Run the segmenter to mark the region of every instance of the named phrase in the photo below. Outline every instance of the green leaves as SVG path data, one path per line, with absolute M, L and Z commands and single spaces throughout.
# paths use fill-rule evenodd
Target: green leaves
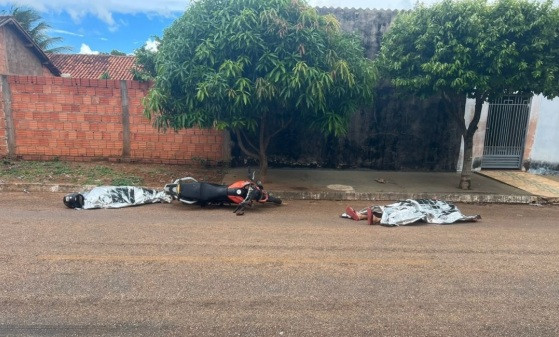
M 412 11 L 400 14 L 384 37 L 378 62 L 384 73 L 392 78 L 394 83 L 417 93 L 433 93 L 447 90 L 470 95 L 494 96 L 517 91 L 559 95 L 559 83 L 554 84 L 545 78 L 557 78 L 559 65 L 558 47 L 559 21 L 558 9 L 553 7 L 551 1 L 539 2 L 524 0 L 499 0 L 492 2 L 484 0 L 444 0 L 431 6 L 418 6 Z
M 55 46 L 63 42 L 63 37 L 52 37 L 48 34 L 51 30 L 51 26 L 43 20 L 39 12 L 31 8 L 12 5 L 9 11 L 1 10 L 0 15 L 6 15 L 13 16 L 14 18 L 29 35 L 40 48 L 47 53 L 63 53 L 72 51 L 72 48 L 68 46 Z
M 196 47 L 194 56 L 194 60 L 204 64 L 209 63 L 211 66 L 211 64 L 215 64 L 215 54 L 214 56 L 215 49 L 215 45 L 211 39 L 205 39 L 201 44 Z
M 239 62 L 235 62 L 231 60 L 226 60 L 220 65 L 219 69 L 219 73 L 228 78 L 233 78 L 237 77 L 241 75 L 243 70 L 243 65 Z
M 376 69 L 370 60 L 365 59 L 360 39 L 340 33 L 340 23 L 332 16 L 320 16 L 315 9 L 300 0 L 201 0 L 193 2 L 186 12 L 166 30 L 154 60 L 156 73 L 154 86 L 144 100 L 145 114 L 160 128 L 214 127 L 220 129 L 243 130 L 243 141 L 249 141 L 251 135 L 260 137 L 261 144 L 250 148 L 265 151 L 270 138 L 292 123 L 299 123 L 317 128 L 327 134 L 341 135 L 347 131 L 348 117 L 361 105 L 371 103 L 372 90 L 377 78 Z

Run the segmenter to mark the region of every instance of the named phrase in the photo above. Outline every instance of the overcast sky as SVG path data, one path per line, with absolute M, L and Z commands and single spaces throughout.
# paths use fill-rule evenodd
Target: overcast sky
M 152 39 L 153 35 L 162 36 L 164 30 L 178 17 L 183 13 L 189 2 L 185 0 L 18 0 L 14 1 L 0 0 L 0 10 L 8 10 L 13 3 L 33 8 L 39 11 L 45 21 L 51 25 L 52 29 L 50 35 L 64 38 L 64 44 L 73 48 L 74 53 L 84 53 L 109 52 L 114 49 L 130 53 Z M 309 4 L 315 6 L 398 9 L 410 9 L 415 4 L 416 0 L 346 0 L 342 1 L 328 0 L 308 0 Z M 425 0 L 421 2 L 428 4 L 435 2 L 435 0 Z M 559 0 L 555 0 L 556 5 Z

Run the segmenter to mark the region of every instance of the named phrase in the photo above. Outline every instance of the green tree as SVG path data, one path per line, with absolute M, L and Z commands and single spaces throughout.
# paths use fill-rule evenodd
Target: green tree
M 498 0 L 490 3 L 485 0 L 445 0 L 431 6 L 417 5 L 414 10 L 400 14 L 384 37 L 378 62 L 395 85 L 421 95 L 441 94 L 448 110 L 459 124 L 465 144 L 464 157 L 460 188 L 468 190 L 471 186 L 471 173 L 474 135 L 478 127 L 483 103 L 507 94 L 542 94 L 548 98 L 559 95 L 559 12 L 550 1 L 540 2 L 521 0 Z M 465 124 L 463 106 L 452 105 L 453 97 L 461 95 L 475 99 L 475 113 L 469 125 Z
M 59 53 L 71 51 L 73 48 L 66 46 L 60 46 L 56 47 L 56 45 L 62 43 L 63 38 L 59 37 L 50 37 L 47 32 L 50 30 L 51 26 L 43 20 L 40 14 L 35 10 L 30 8 L 20 7 L 12 5 L 10 11 L 3 11 L 2 14 L 13 16 L 14 18 L 30 36 L 39 47 L 46 53 Z
M 143 82 L 152 80 L 156 77 L 157 73 L 156 68 L 156 57 L 157 51 L 153 49 L 147 48 L 147 42 L 145 45 L 134 51 L 135 59 L 135 66 L 131 71 L 133 75 L 134 80 L 141 81 Z M 161 43 L 161 39 L 155 35 L 154 39 L 154 43 L 157 45 Z
M 100 52 L 99 55 L 112 56 L 126 56 L 126 53 L 120 51 L 115 49 L 114 49 L 110 52 Z
M 126 53 L 115 49 L 113 49 L 110 53 L 110 55 L 117 56 L 126 56 Z
M 261 176 L 267 175 L 267 149 L 271 138 L 293 123 L 302 123 L 328 134 L 340 135 L 346 132 L 349 117 L 360 105 L 370 103 L 376 77 L 373 62 L 365 58 L 360 41 L 341 32 L 338 21 L 331 15 L 321 16 L 303 0 L 201 0 L 192 3 L 183 16 L 176 21 L 165 31 L 156 58 L 157 75 L 154 86 L 145 99 L 145 112 L 159 128 L 186 128 L 197 126 L 232 130 L 237 136 L 239 146 L 245 154 L 259 160 Z

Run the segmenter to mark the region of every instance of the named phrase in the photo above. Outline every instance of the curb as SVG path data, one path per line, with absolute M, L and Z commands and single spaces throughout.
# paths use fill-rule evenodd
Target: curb
M 511 195 L 489 194 L 453 193 L 408 193 L 380 192 L 376 193 L 328 191 L 316 192 L 294 191 L 274 191 L 273 195 L 286 200 L 329 200 L 338 201 L 342 200 L 353 201 L 390 201 L 410 199 L 435 199 L 444 200 L 449 202 L 470 203 L 490 203 L 513 204 L 547 204 L 558 203 L 559 201 L 554 199 L 551 200 L 537 196 L 531 195 Z M 77 192 L 86 190 L 96 187 L 94 185 L 52 184 L 24 183 L 0 183 L 0 192 L 41 192 L 64 193 Z M 143 186 L 147 188 L 154 188 L 152 187 Z
M 529 195 L 502 195 L 496 194 L 444 193 L 406 193 L 384 192 L 375 193 L 351 192 L 296 192 L 288 191 L 280 192 L 276 191 L 272 194 L 287 200 L 336 200 L 359 201 L 390 201 L 412 199 L 437 199 L 450 202 L 469 203 L 492 203 L 515 204 L 525 204 L 548 203 L 550 202 L 537 196 Z

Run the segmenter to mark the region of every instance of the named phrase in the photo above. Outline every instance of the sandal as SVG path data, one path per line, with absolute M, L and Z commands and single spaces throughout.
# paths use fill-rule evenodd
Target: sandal
M 372 207 L 367 207 L 367 217 L 368 225 L 372 225 L 373 223 L 373 214 L 371 208 Z
M 358 221 L 359 219 L 360 221 L 359 216 L 355 210 L 352 207 L 348 206 L 346 208 L 346 214 L 352 218 L 352 219 Z

